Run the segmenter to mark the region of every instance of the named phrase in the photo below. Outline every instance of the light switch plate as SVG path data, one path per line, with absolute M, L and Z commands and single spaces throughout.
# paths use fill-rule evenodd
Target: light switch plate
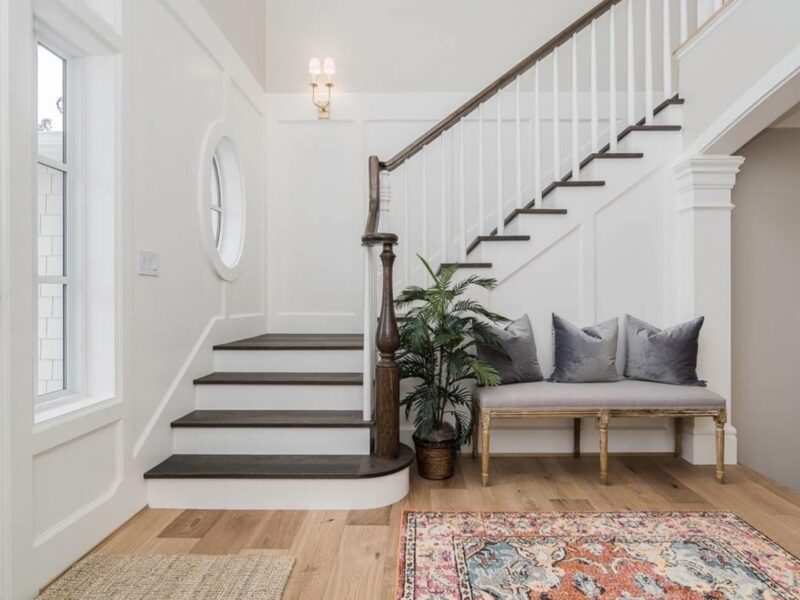
M 139 275 L 155 277 L 159 275 L 160 266 L 158 253 L 144 250 L 138 250 L 137 261 L 138 267 L 137 271 Z

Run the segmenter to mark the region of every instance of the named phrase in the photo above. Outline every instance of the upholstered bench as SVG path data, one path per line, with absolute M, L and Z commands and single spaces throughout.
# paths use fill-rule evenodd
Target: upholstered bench
M 683 417 L 711 416 L 716 422 L 716 476 L 719 482 L 724 482 L 724 428 L 726 420 L 726 403 L 724 398 L 704 387 L 675 385 L 632 380 L 609 383 L 567 383 L 537 382 L 478 388 L 473 441 L 473 456 L 476 456 L 479 424 L 481 429 L 482 482 L 485 487 L 489 479 L 489 449 L 491 425 L 494 419 L 524 418 L 574 418 L 574 456 L 580 456 L 580 418 L 593 416 L 598 419 L 601 482 L 607 483 L 608 448 L 608 425 L 610 417 L 670 417 L 675 419 L 675 454 L 680 457 L 681 421 Z

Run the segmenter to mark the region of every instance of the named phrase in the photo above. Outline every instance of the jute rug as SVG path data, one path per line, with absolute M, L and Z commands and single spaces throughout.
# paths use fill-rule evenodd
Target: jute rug
M 262 556 L 258 555 L 238 556 L 173 555 L 167 556 L 144 555 L 100 555 L 88 557 L 70 569 L 38 597 L 42 600 L 279 600 L 294 564 L 294 558 L 289 556 Z
M 404 600 L 585 599 L 665 599 L 700 600 L 723 599 L 783 600 L 800 599 L 800 561 L 732 513 L 486 513 L 406 512 L 399 557 L 397 598 Z

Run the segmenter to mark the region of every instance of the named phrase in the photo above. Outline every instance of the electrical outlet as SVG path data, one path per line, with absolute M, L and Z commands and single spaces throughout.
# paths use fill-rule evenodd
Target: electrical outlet
M 155 252 L 143 250 L 138 250 L 138 275 L 157 277 L 159 274 L 159 255 Z

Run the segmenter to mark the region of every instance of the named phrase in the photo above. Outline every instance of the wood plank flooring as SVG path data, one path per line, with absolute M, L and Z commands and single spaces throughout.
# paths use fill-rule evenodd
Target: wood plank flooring
M 180 553 L 213 554 L 243 553 L 292 554 L 297 560 L 283 598 L 289 600 L 344 599 L 367 600 L 393 598 L 398 541 L 402 510 L 529 511 L 600 511 L 731 510 L 791 552 L 800 556 L 800 495 L 778 485 L 763 476 L 741 466 L 728 468 L 726 485 L 716 484 L 713 467 L 695 466 L 671 457 L 611 457 L 609 464 L 609 486 L 599 485 L 596 456 L 579 459 L 557 457 L 492 458 L 492 484 L 486 488 L 480 486 L 479 462 L 464 456 L 453 479 L 442 482 L 426 481 L 414 476 L 409 497 L 392 507 L 365 511 L 274 511 L 144 510 L 97 549 L 96 553 Z

